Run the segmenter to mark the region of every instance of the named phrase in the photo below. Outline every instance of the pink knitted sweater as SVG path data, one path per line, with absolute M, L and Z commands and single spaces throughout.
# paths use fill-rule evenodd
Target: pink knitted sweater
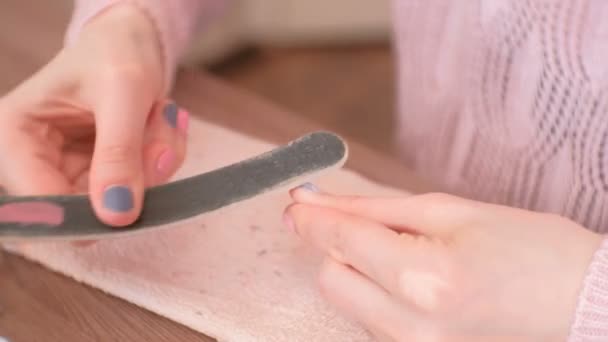
M 429 0 L 393 0 L 394 37 L 398 52 L 400 140 L 404 160 L 413 168 L 431 177 L 448 191 L 481 200 L 564 215 L 592 230 L 604 233 L 608 230 L 608 19 L 608 0 L 481 0 L 459 1 Z M 163 46 L 167 88 L 171 86 L 175 67 L 197 26 L 224 4 L 222 0 L 77 0 L 75 12 L 65 40 L 69 44 L 88 20 L 113 4 L 128 1 L 140 7 L 156 24 Z M 608 341 L 608 238 L 596 252 L 581 288 L 578 307 L 573 314 L 569 341 Z

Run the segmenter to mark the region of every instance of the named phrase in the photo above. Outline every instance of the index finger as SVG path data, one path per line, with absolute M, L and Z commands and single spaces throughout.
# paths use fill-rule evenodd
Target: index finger
M 304 239 L 331 256 L 338 261 L 351 266 L 397 297 L 402 298 L 406 303 L 421 308 L 429 309 L 438 305 L 438 294 L 447 284 L 444 277 L 440 255 L 433 241 L 423 235 L 417 236 L 396 232 L 377 222 L 332 209 L 301 204 L 294 204 L 287 209 L 286 216 L 292 220 L 298 234 Z
M 479 216 L 481 203 L 445 194 L 435 193 L 408 196 L 384 197 L 339 196 L 316 191 L 310 191 L 311 186 L 302 186 L 291 191 L 291 195 L 296 202 L 326 207 L 363 217 L 379 222 L 389 227 L 403 232 L 442 236 L 449 235 L 457 228 L 469 222 Z

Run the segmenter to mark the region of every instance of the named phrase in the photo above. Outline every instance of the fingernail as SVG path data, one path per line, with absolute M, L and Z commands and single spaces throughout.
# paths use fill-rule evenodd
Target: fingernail
M 307 182 L 297 187 L 311 192 L 318 193 L 320 192 L 319 188 L 315 185 L 313 183 Z
M 0 342 L 10 342 L 8 338 L 7 338 L 0 336 Z
M 172 169 L 174 164 L 175 157 L 175 153 L 170 149 L 166 149 L 158 158 L 156 166 L 157 170 L 159 173 L 164 175 L 169 173 Z
M 175 104 L 171 102 L 165 105 L 164 112 L 164 116 L 167 121 L 171 127 L 176 128 L 178 124 L 178 117 L 179 109 L 176 104 Z
M 124 186 L 112 186 L 105 189 L 103 200 L 103 204 L 105 208 L 112 211 L 121 213 L 130 211 L 134 205 L 134 201 L 133 194 L 129 188 Z
M 189 112 L 185 110 L 181 110 L 180 109 L 177 115 L 177 126 L 180 131 L 185 134 L 187 134 L 189 125 Z
M 290 230 L 296 233 L 295 224 L 293 220 L 289 214 L 285 213 L 283 215 L 283 221 L 286 227 Z

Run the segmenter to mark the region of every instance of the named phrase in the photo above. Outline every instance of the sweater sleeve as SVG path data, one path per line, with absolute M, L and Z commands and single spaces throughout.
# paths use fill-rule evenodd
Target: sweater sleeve
M 608 237 L 605 237 L 599 248 L 595 253 L 589 266 L 580 294 L 568 341 L 569 342 L 608 341 Z
M 177 64 L 191 41 L 194 34 L 199 28 L 199 23 L 203 23 L 218 13 L 226 3 L 226 0 L 104 0 L 76 0 L 72 17 L 65 36 L 65 44 L 69 45 L 75 40 L 83 26 L 90 20 L 114 5 L 127 2 L 136 6 L 144 12 L 153 22 L 160 38 L 164 68 L 164 88 L 167 93 L 172 85 Z

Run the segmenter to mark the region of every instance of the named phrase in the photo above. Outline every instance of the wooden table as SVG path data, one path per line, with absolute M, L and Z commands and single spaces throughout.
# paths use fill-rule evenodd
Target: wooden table
M 211 341 L 211 339 L 178 324 L 97 290 L 81 284 L 6 252 L 0 252 L 0 336 L 8 337 L 13 342 L 34 341 Z M 222 82 L 199 72 L 191 70 L 182 72 L 178 79 L 174 97 L 178 103 L 207 120 L 249 135 L 277 143 L 283 143 L 303 133 L 322 128 L 297 116 L 241 90 L 237 90 Z M 397 187 L 418 192 L 432 189 L 429 185 L 421 182 L 396 161 L 381 155 L 345 137 L 350 144 L 350 158 L 346 166 L 377 181 Z

